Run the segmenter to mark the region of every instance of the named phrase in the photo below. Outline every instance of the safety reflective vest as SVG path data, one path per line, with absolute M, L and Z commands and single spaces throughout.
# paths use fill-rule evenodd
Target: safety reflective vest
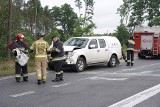
M 35 56 L 36 58 L 41 57 L 47 57 L 47 51 L 51 51 L 50 50 L 48 43 L 44 40 L 38 40 L 34 42 L 30 48 L 30 49 L 35 51 Z

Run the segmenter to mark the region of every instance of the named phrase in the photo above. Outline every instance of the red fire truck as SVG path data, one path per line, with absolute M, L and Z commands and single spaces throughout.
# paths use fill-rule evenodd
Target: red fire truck
M 147 56 L 160 56 L 160 27 L 136 27 L 134 33 L 135 48 L 135 52 L 139 53 L 138 54 L 138 57 L 141 58 L 145 58 Z

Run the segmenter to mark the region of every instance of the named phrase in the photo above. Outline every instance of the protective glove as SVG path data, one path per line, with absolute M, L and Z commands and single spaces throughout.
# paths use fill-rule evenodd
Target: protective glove
M 28 52 L 32 53 L 35 51 L 31 50 Z
M 17 56 L 17 51 L 14 51 L 13 55 L 16 56 Z

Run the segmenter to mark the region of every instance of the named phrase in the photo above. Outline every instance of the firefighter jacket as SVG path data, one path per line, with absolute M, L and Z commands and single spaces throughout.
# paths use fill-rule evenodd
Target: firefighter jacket
M 17 55 L 16 48 L 23 52 L 24 54 L 28 54 L 28 44 L 26 42 L 16 41 L 18 40 L 14 41 L 11 47 L 12 52 L 15 56 Z M 16 51 L 16 55 L 15 54 Z M 15 61 L 17 61 L 16 59 Z
M 42 39 L 38 39 L 40 40 L 35 41 L 30 48 L 32 50 L 35 52 L 35 56 L 36 58 L 41 57 L 47 57 L 48 50 L 49 52 L 50 50 L 48 43 L 44 40 Z
M 133 50 L 134 52 L 134 48 L 135 42 L 133 40 L 129 39 L 127 42 L 127 50 Z
M 56 40 L 58 41 L 53 44 L 53 48 L 51 48 L 51 53 L 52 61 L 64 60 L 64 51 L 63 44 L 60 40 Z

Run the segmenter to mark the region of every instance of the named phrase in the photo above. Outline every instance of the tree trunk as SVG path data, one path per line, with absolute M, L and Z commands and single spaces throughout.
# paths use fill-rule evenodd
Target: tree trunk
M 8 43 L 12 42 L 11 41 L 12 29 L 12 0 L 9 0 L 9 14 L 8 27 Z M 10 51 L 8 48 L 8 57 L 7 55 L 9 61 L 11 58 Z

